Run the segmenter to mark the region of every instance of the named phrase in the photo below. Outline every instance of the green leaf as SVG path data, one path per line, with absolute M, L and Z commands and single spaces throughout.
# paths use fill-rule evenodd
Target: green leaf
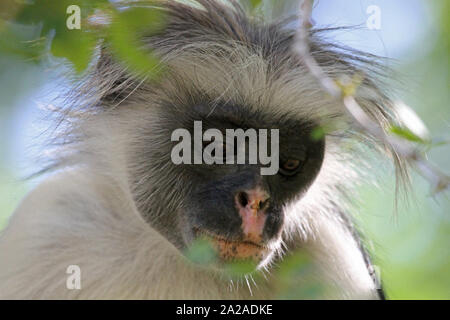
M 230 277 L 234 279 L 239 279 L 248 274 L 252 273 L 256 270 L 257 266 L 257 263 L 253 261 L 249 260 L 245 260 L 243 261 L 238 261 L 227 263 L 225 266 L 225 273 Z
M 153 54 L 150 48 L 145 48 L 144 44 L 141 39 L 146 36 L 149 36 L 162 30 L 165 25 L 165 16 L 164 12 L 156 8 L 133 8 L 122 12 L 113 14 L 113 19 L 108 32 L 107 41 L 117 59 L 124 63 L 132 71 L 139 75 L 151 76 L 153 78 L 157 77 L 163 69 L 158 58 Z
M 0 52 L 19 57 L 24 59 L 29 62 L 39 62 L 44 54 L 48 41 L 47 39 L 39 37 L 40 33 L 40 30 L 38 26 L 26 26 L 18 24 L 6 23 L 4 29 L 0 31 Z
M 262 1 L 263 0 L 250 0 L 251 7 L 254 9 L 255 8 L 259 7 L 261 5 Z
M 407 128 L 405 128 L 397 126 L 391 126 L 389 129 L 390 132 L 396 135 L 409 141 L 410 141 L 423 144 L 428 144 L 428 142 L 415 134 L 410 130 Z
M 438 147 L 443 146 L 450 145 L 450 139 L 435 138 L 430 142 L 430 146 L 433 147 Z
M 205 239 L 198 239 L 192 243 L 187 250 L 185 254 L 186 256 L 191 262 L 205 266 L 213 264 L 217 258 L 217 254 L 209 241 Z
M 320 284 L 314 275 L 315 269 L 311 258 L 307 253 L 299 251 L 287 257 L 280 263 L 278 273 L 277 275 L 279 280 L 277 284 L 279 286 L 278 291 L 280 299 L 314 299 L 319 297 L 323 294 L 325 289 L 321 283 Z
M 326 133 L 325 128 L 321 126 L 317 126 L 319 127 L 315 127 L 311 132 L 311 139 L 314 141 L 319 141 L 323 139 L 325 137 Z
M 48 40 L 50 34 L 54 34 L 51 46 L 51 52 L 54 56 L 68 59 L 73 64 L 74 68 L 77 72 L 83 71 L 88 65 L 92 57 L 93 52 L 98 35 L 94 32 L 90 31 L 85 19 L 97 9 L 111 4 L 106 0 L 80 0 L 76 1 L 68 0 L 37 0 L 23 2 L 16 11 L 18 11 L 14 18 L 15 23 L 39 29 L 34 39 L 24 43 L 24 45 L 15 49 L 27 55 L 30 50 L 35 57 L 37 62 L 47 55 L 46 46 L 35 46 L 39 42 L 45 42 L 46 37 Z M 66 23 L 69 16 L 66 11 L 69 6 L 75 4 L 81 8 L 81 30 L 68 30 Z M 21 39 L 17 37 L 17 43 Z M 12 34 L 13 39 L 16 35 Z
M 92 57 L 96 42 L 96 38 L 92 35 L 86 32 L 79 30 L 70 30 L 66 31 L 63 31 L 56 34 L 52 42 L 51 49 L 51 53 L 56 57 L 60 57 L 68 59 L 73 65 L 76 72 L 79 73 L 85 70 L 92 58 Z

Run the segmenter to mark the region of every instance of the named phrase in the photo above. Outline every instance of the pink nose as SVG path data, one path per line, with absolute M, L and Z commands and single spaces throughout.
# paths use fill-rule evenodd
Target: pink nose
M 269 196 L 265 191 L 258 187 L 253 189 L 239 192 L 236 194 L 235 199 L 236 206 L 242 219 L 242 229 L 246 240 L 251 242 L 260 243 L 262 240 L 262 236 L 267 214 L 265 212 L 268 206 L 268 202 Z

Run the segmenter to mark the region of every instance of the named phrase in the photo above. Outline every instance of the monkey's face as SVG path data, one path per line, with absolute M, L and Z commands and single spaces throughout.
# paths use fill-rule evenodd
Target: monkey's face
M 313 182 L 321 166 L 324 154 L 324 141 L 320 139 L 313 139 L 311 135 L 314 125 L 287 115 L 281 117 L 253 111 L 245 107 L 230 105 L 219 105 L 211 108 L 201 104 L 190 108 L 188 113 L 169 107 L 160 114 L 159 121 L 164 124 L 159 126 L 158 139 L 164 136 L 165 142 L 153 141 L 147 145 L 160 145 L 159 149 L 151 153 L 151 163 L 153 175 L 159 175 L 158 183 L 151 181 L 147 191 L 138 190 L 138 194 L 145 194 L 153 198 L 152 203 L 158 202 L 158 207 L 139 206 L 141 202 L 137 199 L 138 206 L 145 218 L 182 252 L 197 239 L 206 238 L 216 250 L 221 261 L 251 259 L 261 266 L 268 262 L 280 246 L 281 236 L 285 221 L 284 208 L 293 201 L 299 200 Z M 214 149 L 212 155 L 221 148 L 224 163 L 207 164 L 205 149 L 216 138 L 204 139 L 209 128 L 218 134 L 222 132 L 224 139 L 218 143 L 219 149 Z M 180 129 L 189 135 L 188 147 L 181 152 L 183 159 L 191 163 L 180 163 L 179 159 L 174 161 L 174 148 L 182 142 L 178 135 L 177 141 L 171 141 L 172 133 Z M 227 132 L 241 128 L 245 132 L 253 128 L 257 134 L 257 140 L 245 139 L 240 142 L 233 138 L 235 143 L 231 147 Z M 250 151 L 256 148 L 260 157 L 265 147 L 273 163 L 264 162 L 259 156 L 256 163 L 250 163 Z M 245 149 L 245 163 L 237 163 L 238 153 Z M 277 167 L 275 171 L 264 174 L 263 168 L 273 167 L 275 162 Z M 260 129 L 267 129 L 267 140 L 261 139 Z M 200 159 L 201 163 L 194 163 L 198 151 L 195 146 L 200 146 Z M 227 163 L 227 151 L 234 156 L 234 163 Z M 252 149 L 251 142 L 259 144 Z M 201 133 L 197 131 L 201 120 Z M 191 152 L 190 156 L 184 159 L 185 154 Z M 142 177 L 135 178 L 142 182 Z M 273 132 L 278 132 L 278 138 Z

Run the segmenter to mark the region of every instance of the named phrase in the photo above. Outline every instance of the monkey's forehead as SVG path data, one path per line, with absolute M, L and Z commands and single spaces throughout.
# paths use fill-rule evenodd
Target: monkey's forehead
M 145 37 L 146 45 L 160 57 L 161 63 L 168 67 L 159 84 L 143 83 L 127 75 L 118 64 L 101 62 L 111 56 L 100 57 L 99 70 L 101 85 L 104 90 L 104 100 L 126 101 L 135 98 L 150 102 L 165 101 L 182 106 L 186 103 L 199 100 L 215 102 L 223 101 L 279 116 L 295 114 L 300 117 L 322 121 L 329 118 L 345 117 L 342 106 L 333 98 L 324 93 L 316 79 L 308 72 L 292 49 L 295 31 L 288 27 L 292 19 L 273 24 L 265 24 L 248 17 L 240 6 L 228 1 L 208 0 L 196 1 L 159 1 L 168 14 L 166 29 L 158 34 Z M 322 66 L 324 72 L 332 74 L 334 78 L 340 74 L 357 72 L 358 68 L 331 49 L 329 44 L 322 43 L 314 32 L 311 37 L 311 46 L 314 57 Z M 376 87 L 362 84 L 357 92 L 359 100 L 379 100 L 379 92 Z M 123 97 L 116 98 L 118 92 L 122 93 Z M 126 85 L 134 81 L 136 85 Z M 113 84 L 119 84 L 120 90 Z

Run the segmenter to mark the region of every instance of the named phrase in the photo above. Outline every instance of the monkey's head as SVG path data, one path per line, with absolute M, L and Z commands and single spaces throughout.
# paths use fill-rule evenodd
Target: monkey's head
M 145 43 L 159 56 L 165 70 L 158 82 L 142 80 L 130 75 L 113 60 L 107 52 L 100 57 L 97 69 L 98 84 L 104 93 L 101 98 L 102 104 L 113 118 L 121 139 L 129 184 L 137 209 L 146 222 L 183 253 L 196 239 L 207 238 L 217 251 L 222 261 L 252 259 L 263 267 L 282 247 L 284 232 L 300 219 L 287 216 L 286 209 L 297 204 L 308 208 L 310 214 L 315 214 L 313 207 L 330 206 L 338 200 L 330 196 L 330 192 L 341 193 L 340 179 L 347 176 L 347 166 L 341 165 L 334 155 L 344 134 L 340 133 L 326 137 L 316 134 L 327 120 L 346 119 L 341 108 L 332 97 L 326 95 L 292 50 L 295 32 L 285 23 L 267 25 L 254 22 L 237 6 L 222 5 L 220 1 L 198 0 L 202 8 L 185 5 L 172 1 L 163 5 L 169 17 L 164 31 L 144 38 Z M 247 151 L 244 163 L 210 164 L 201 155 L 214 140 L 216 148 L 210 155 L 223 151 L 219 158 L 228 154 L 236 156 L 241 145 L 215 140 L 220 134 L 225 138 L 229 129 L 253 130 L 258 134 L 262 128 L 268 132 L 266 141 L 257 134 L 257 148 L 268 147 L 268 155 L 277 167 L 274 173 L 263 174 L 263 169 L 272 165 L 261 160 L 261 153 L 252 164 Z M 342 73 L 357 72 L 350 54 L 336 53 L 330 44 L 321 42 L 317 35 L 313 33 L 311 47 L 316 59 L 331 76 L 337 77 Z M 370 107 L 374 116 L 382 112 L 374 102 L 378 91 L 367 79 L 361 86 L 359 100 L 362 105 Z M 177 155 L 183 158 L 188 154 L 190 163 L 174 161 L 173 154 L 180 140 L 173 141 L 173 133 L 180 129 L 189 136 L 189 146 Z M 323 187 L 316 187 L 314 196 L 303 204 L 302 200 L 318 182 Z M 251 139 L 247 137 L 242 144 L 251 149 Z M 201 121 L 200 133 L 195 131 L 195 124 Z M 204 134 L 209 130 L 215 133 L 215 138 Z M 333 164 L 332 168 L 324 169 L 326 161 Z M 364 62 L 363 57 L 356 57 L 359 64 Z M 274 128 L 278 131 L 277 142 L 273 133 Z M 321 176 L 327 176 L 326 186 Z

